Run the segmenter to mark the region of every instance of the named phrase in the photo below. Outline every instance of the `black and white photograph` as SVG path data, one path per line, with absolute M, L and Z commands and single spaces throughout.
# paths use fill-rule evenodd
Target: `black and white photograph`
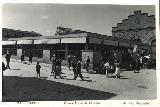
M 2 102 L 16 102 L 39 101 L 61 101 L 108 100 L 157 100 L 156 50 L 156 5 L 129 5 L 107 4 L 78 4 L 44 3 L 5 3 L 2 7 Z

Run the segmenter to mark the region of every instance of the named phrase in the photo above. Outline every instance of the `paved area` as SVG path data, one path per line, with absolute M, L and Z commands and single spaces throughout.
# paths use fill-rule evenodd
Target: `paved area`
M 72 70 L 68 70 L 68 68 L 63 66 L 62 69 L 63 74 L 62 75 L 64 79 L 55 79 L 53 78 L 55 77 L 50 75 L 51 69 L 51 65 L 42 63 L 40 64 L 42 68 L 41 69 L 41 78 L 37 78 L 35 66 L 35 63 L 31 64 L 28 64 L 20 63 L 20 61 L 14 60 L 12 59 L 11 64 L 10 62 L 11 70 L 7 69 L 4 73 L 4 87 L 5 95 L 3 95 L 2 100 L 5 101 L 49 101 L 76 100 L 149 100 L 156 99 L 157 91 L 156 70 L 150 69 L 143 69 L 138 73 L 133 73 L 133 71 L 124 71 L 121 73 L 121 77 L 120 79 L 112 78 L 108 78 L 104 75 L 99 74 L 95 74 L 93 71 L 87 72 L 83 69 L 82 74 L 84 77 L 85 81 L 81 81 L 81 80 L 78 76 L 77 80 L 73 80 L 73 72 Z

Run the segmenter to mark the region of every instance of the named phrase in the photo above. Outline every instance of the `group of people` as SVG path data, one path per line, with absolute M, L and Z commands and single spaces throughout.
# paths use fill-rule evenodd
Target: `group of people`
M 144 55 L 140 55 L 139 53 L 135 53 L 134 55 L 133 53 L 133 59 L 131 64 L 131 68 L 134 72 L 135 73 L 139 73 L 140 69 L 141 69 L 145 68 L 143 69 L 149 68 L 147 66 L 147 62 L 148 64 L 150 60 L 149 59 L 151 58 L 146 59 L 148 58 L 144 57 Z M 148 55 L 148 57 L 149 57 L 149 56 Z
M 116 59 L 115 60 L 114 62 L 110 61 L 103 62 L 103 60 L 101 63 L 99 67 L 99 73 L 102 73 L 106 75 L 106 77 L 110 77 L 109 74 L 115 74 L 116 78 L 120 78 L 120 74 L 122 70 L 121 71 L 121 67 L 120 60 Z
M 72 79 L 76 80 L 78 76 L 78 74 L 82 81 L 83 80 L 84 80 L 82 75 L 81 72 L 81 59 L 80 58 L 76 58 L 76 57 L 75 55 L 72 61 L 71 56 L 69 59 L 68 57 L 69 69 L 70 69 L 72 65 L 73 68 L 73 70 L 74 78 Z M 59 58 L 54 54 L 53 55 L 51 58 L 52 68 L 51 74 L 55 75 L 54 76 L 55 79 L 58 75 L 60 78 L 61 79 L 63 79 L 61 75 L 61 59 Z
M 68 56 L 68 67 L 69 67 L 69 71 L 73 64 L 72 63 L 74 61 L 75 58 L 74 57 L 72 62 L 72 57 L 70 55 Z M 85 68 L 86 68 L 86 71 L 89 71 L 89 65 L 90 65 L 90 57 L 88 56 L 87 59 L 85 60 Z M 75 56 L 74 56 L 75 57 Z M 73 68 L 74 68 L 74 67 Z
M 116 76 L 116 78 L 120 78 L 121 68 L 120 60 L 116 59 L 114 60 L 116 61 L 108 62 L 110 61 L 105 62 L 101 61 L 101 63 L 99 67 L 99 73 L 105 73 L 108 78 L 110 73 L 117 75 Z M 72 58 L 69 54 L 68 61 L 68 66 L 70 71 L 72 66 L 73 70 L 74 77 L 75 81 L 78 76 L 83 80 L 84 80 L 82 75 L 81 72 L 81 59 L 75 56 L 73 57 Z M 56 77 L 59 76 L 61 80 L 62 79 L 64 78 L 61 76 L 61 61 L 60 57 L 58 57 L 54 54 L 53 54 L 50 60 L 52 65 L 51 75 L 54 75 L 54 78 L 58 78 Z M 140 57 L 139 54 L 135 54 L 133 57 L 132 64 L 131 62 L 131 67 L 134 72 L 135 73 L 140 71 L 140 67 L 141 68 L 146 66 L 145 63 L 143 64 L 142 62 L 145 62 L 144 57 Z M 7 53 L 5 57 L 6 58 L 6 66 L 3 66 L 7 69 L 11 69 L 9 64 L 10 64 L 11 53 L 8 50 Z M 90 60 L 89 56 L 88 56 L 85 61 L 85 66 L 87 72 L 89 70 Z M 37 62 L 36 67 L 37 77 L 40 77 L 40 71 L 41 67 L 39 63 L 40 62 Z M 30 53 L 29 58 L 29 63 L 32 63 L 32 59 L 33 57 L 32 53 Z M 25 61 L 24 60 L 24 53 L 22 53 L 21 58 L 21 62 Z M 2 61 L 2 65 L 5 65 L 3 62 Z

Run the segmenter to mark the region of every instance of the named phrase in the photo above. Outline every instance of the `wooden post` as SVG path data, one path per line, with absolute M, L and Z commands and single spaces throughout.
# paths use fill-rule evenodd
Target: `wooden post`
M 65 60 L 67 60 L 68 48 L 68 44 L 65 44 Z

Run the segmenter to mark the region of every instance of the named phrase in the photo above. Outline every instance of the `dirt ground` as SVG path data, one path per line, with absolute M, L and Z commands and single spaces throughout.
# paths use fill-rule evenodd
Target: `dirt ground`
M 20 61 L 14 60 L 12 59 L 10 64 L 11 68 L 11 70 L 7 69 L 4 73 L 4 93 L 5 93 L 2 97 L 2 101 L 6 102 L 25 101 L 60 101 L 83 100 L 152 100 L 157 98 L 157 87 L 156 70 L 150 69 L 143 69 L 138 73 L 133 73 L 133 71 L 123 71 L 121 74 L 121 78 L 119 79 L 114 78 L 114 76 L 110 78 L 106 78 L 106 76 L 101 74 L 95 74 L 95 73 L 91 71 L 87 72 L 83 69 L 82 74 L 84 77 L 85 81 L 81 81 L 81 80 L 78 76 L 77 80 L 73 80 L 73 71 L 68 69 L 68 68 L 63 66 L 62 69 L 62 75 L 64 79 L 60 79 L 60 78 L 55 79 L 53 78 L 55 77 L 50 75 L 51 69 L 51 65 L 42 63 L 40 63 L 41 67 L 41 78 L 37 78 L 35 63 L 32 64 L 20 63 Z

